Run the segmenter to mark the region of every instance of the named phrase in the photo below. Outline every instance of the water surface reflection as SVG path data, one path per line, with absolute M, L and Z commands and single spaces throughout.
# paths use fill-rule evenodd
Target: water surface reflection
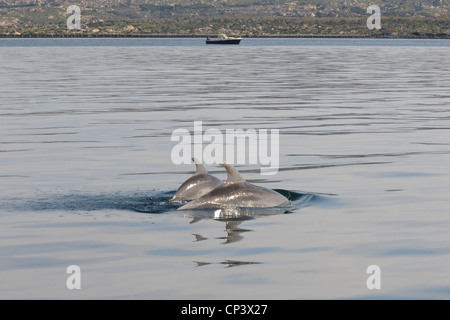
M 308 205 L 310 201 L 315 195 L 306 193 L 306 194 L 280 189 L 276 189 L 276 191 L 284 195 L 291 201 L 289 205 L 285 207 L 257 208 L 239 207 L 228 207 L 213 209 L 184 210 L 182 215 L 190 220 L 189 224 L 193 224 L 204 219 L 211 219 L 223 222 L 225 225 L 226 236 L 218 237 L 215 239 L 224 239 L 223 244 L 228 244 L 240 241 L 244 238 L 242 234 L 252 230 L 240 228 L 240 226 L 244 221 L 254 219 L 258 217 L 284 214 L 292 212 L 304 206 Z M 195 242 L 206 240 L 207 238 L 199 234 L 193 234 L 196 238 Z

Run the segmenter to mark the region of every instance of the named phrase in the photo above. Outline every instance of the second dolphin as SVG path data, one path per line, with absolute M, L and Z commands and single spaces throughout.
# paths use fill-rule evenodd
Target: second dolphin
M 180 186 L 175 194 L 170 201 L 178 201 L 191 200 L 196 199 L 211 191 L 222 184 L 223 182 L 219 179 L 209 174 L 206 170 L 204 166 L 193 158 L 192 159 L 196 166 L 196 171 L 194 175 L 187 180 Z

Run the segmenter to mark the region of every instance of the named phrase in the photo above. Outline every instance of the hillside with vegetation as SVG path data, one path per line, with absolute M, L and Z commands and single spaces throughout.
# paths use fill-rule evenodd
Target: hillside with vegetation
M 0 0 L 0 35 L 15 36 L 94 36 L 123 35 L 127 36 L 148 35 L 212 35 L 222 33 L 254 37 L 262 36 L 311 35 L 355 35 L 378 36 L 382 35 L 448 37 L 450 31 L 449 0 L 429 0 L 425 1 L 409 0 L 327 0 L 154 0 L 21 0 Z M 381 8 L 382 30 L 369 30 L 365 24 L 370 14 L 365 10 L 374 3 Z M 71 5 L 77 5 L 81 10 L 81 30 L 68 30 L 66 23 L 71 14 L 65 11 Z

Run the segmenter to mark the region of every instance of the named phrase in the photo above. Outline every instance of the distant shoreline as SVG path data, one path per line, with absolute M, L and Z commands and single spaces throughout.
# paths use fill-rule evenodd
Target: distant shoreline
M 101 34 L 91 33 L 89 34 L 64 34 L 56 35 L 36 34 L 32 35 L 28 34 L 24 35 L 0 34 L 0 38 L 198 38 L 215 37 L 215 34 Z M 341 35 L 240 35 L 244 38 L 341 38 L 346 39 L 350 38 L 361 39 L 445 39 L 450 39 L 450 35 L 433 34 L 421 35 L 347 35 L 343 34 Z

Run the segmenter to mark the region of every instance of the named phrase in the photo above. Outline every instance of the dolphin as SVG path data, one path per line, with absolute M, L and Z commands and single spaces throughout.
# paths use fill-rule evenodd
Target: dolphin
M 196 166 L 196 171 L 194 175 L 187 180 L 180 186 L 175 194 L 171 199 L 171 201 L 180 201 L 197 199 L 212 190 L 224 183 L 219 179 L 209 174 L 208 173 L 203 165 L 196 160 L 197 159 L 192 158 L 192 160 Z
M 224 163 L 221 166 L 224 166 L 228 174 L 226 182 L 204 195 L 182 206 L 177 210 L 200 209 L 238 207 L 267 208 L 281 206 L 289 203 L 289 200 L 278 192 L 268 189 L 250 184 L 244 179 L 233 165 Z

